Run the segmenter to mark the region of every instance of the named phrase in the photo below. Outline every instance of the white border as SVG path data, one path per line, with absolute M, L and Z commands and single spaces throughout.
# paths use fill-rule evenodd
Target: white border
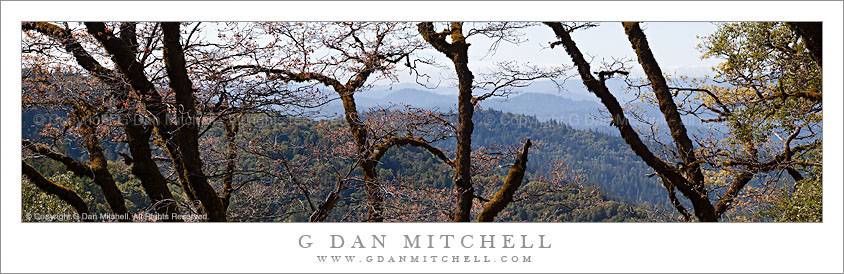
M 315 3 L 293 2 L 94 2 L 2 2 L 2 148 L 2 250 L 1 272 L 161 272 L 393 272 L 398 271 L 425 272 L 726 272 L 842 272 L 842 132 L 842 2 L 449 2 L 319 2 Z M 166 20 L 209 21 L 232 20 L 259 21 L 265 20 L 306 21 L 321 20 L 435 20 L 534 21 L 545 20 L 568 21 L 611 21 L 630 20 L 653 21 L 757 21 L 824 20 L 825 76 L 825 147 L 824 222 L 820 224 L 438 224 L 72 224 L 21 224 L 20 219 L 20 52 L 20 20 L 83 20 Z M 397 236 L 403 233 L 490 234 L 507 232 L 518 234 L 548 234 L 553 246 L 552 250 L 513 251 L 520 255 L 533 255 L 534 263 L 527 264 L 315 264 L 311 255 L 331 253 L 324 250 L 298 248 L 296 242 L 300 234 L 328 235 L 333 233 L 354 234 L 384 233 Z M 408 252 L 400 249 L 356 251 L 345 249 L 345 253 L 388 255 Z M 495 254 L 499 251 L 453 249 L 463 255 Z

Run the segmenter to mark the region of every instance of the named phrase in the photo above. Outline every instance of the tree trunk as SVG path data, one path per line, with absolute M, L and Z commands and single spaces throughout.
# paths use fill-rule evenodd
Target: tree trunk
M 340 96 L 343 104 L 345 116 L 347 122 L 355 143 L 358 160 L 358 165 L 362 172 L 369 206 L 368 216 L 368 221 L 377 222 L 383 222 L 384 200 L 384 194 L 377 182 L 378 176 L 376 170 L 378 162 L 370 158 L 373 154 L 369 145 L 367 128 L 361 119 L 357 110 L 354 94 L 354 90 L 349 90 L 345 86 L 335 87 Z
M 145 126 L 138 124 L 141 121 L 132 119 L 124 122 L 124 127 L 130 152 L 132 156 L 132 172 L 140 181 L 156 213 L 160 214 L 169 215 L 174 213 L 179 214 L 178 206 L 168 186 L 167 179 L 161 174 L 158 166 L 152 158 L 152 153 L 149 146 L 149 140 L 151 132 Z M 131 117 L 140 118 L 142 117 L 139 115 L 126 114 Z M 171 218 L 167 218 L 168 221 L 178 221 Z
M 458 110 L 458 121 L 457 140 L 454 181 L 458 191 L 458 197 L 457 206 L 454 217 L 454 221 L 467 222 L 471 219 L 471 211 L 473 200 L 475 195 L 472 183 L 471 162 L 472 143 L 471 138 L 473 133 L 474 125 L 472 120 L 474 109 L 472 102 L 472 87 L 473 76 L 468 67 L 467 45 L 454 59 L 454 63 L 459 81 Z
M 128 211 L 125 204 L 125 200 L 115 182 L 112 175 L 108 169 L 108 164 L 97 136 L 97 125 L 92 122 L 90 118 L 95 117 L 93 108 L 80 102 L 74 106 L 73 113 L 79 121 L 81 133 L 84 145 L 88 153 L 93 182 L 101 188 L 105 199 L 114 214 L 127 215 Z M 117 219 L 120 221 L 131 221 L 131 219 Z
M 234 176 L 236 164 L 237 151 L 237 147 L 235 142 L 235 138 L 239 130 L 239 124 L 238 120 L 232 121 L 227 116 L 223 116 L 221 120 L 222 120 L 224 127 L 227 146 L 225 169 L 223 179 L 223 206 L 227 211 L 231 201 L 231 196 L 234 190 L 233 187 Z
M 458 99 L 458 128 L 456 134 L 457 139 L 454 183 L 458 193 L 456 207 L 453 220 L 460 222 L 468 222 L 471 218 L 471 210 L 475 195 L 471 175 L 471 139 L 474 127 L 472 120 L 474 109 L 472 90 L 473 75 L 468 66 L 468 45 L 462 32 L 462 22 L 452 22 L 447 32 L 435 32 L 431 22 L 423 22 L 418 25 L 418 30 L 422 37 L 437 50 L 452 60 L 458 79 L 459 94 Z M 451 37 L 451 43 L 447 42 L 445 38 L 448 33 Z
M 197 121 L 192 84 L 187 73 L 183 50 L 180 41 L 181 34 L 179 22 L 167 22 L 162 24 L 165 63 L 168 77 L 170 81 L 170 86 L 174 91 L 178 110 L 177 119 L 179 127 L 175 135 L 177 141 L 185 175 L 188 182 L 200 201 L 210 221 L 217 222 L 226 222 L 226 215 L 221 198 L 209 183 L 202 169 L 203 165 L 199 151 Z
M 680 189 L 692 202 L 696 216 L 701 221 L 717 221 L 718 215 L 708 197 L 703 174 L 697 161 L 693 145 L 682 120 L 677 106 L 674 102 L 660 67 L 650 50 L 646 36 L 637 23 L 633 22 L 624 22 L 622 24 L 630 42 L 646 75 L 652 86 L 655 95 L 658 101 L 660 110 L 663 114 L 667 123 L 683 164 L 683 171 L 687 180 L 670 182 L 675 185 L 687 182 L 691 183 L 691 191 Z

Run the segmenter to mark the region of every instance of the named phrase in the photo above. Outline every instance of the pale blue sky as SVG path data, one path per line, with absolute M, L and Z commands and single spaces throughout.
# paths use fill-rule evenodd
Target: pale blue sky
M 709 35 L 715 31 L 717 26 L 709 22 L 652 22 L 641 24 L 656 58 L 664 72 L 688 75 L 698 77 L 712 74 L 711 68 L 721 61 L 713 59 L 701 59 L 697 46 L 700 42 L 699 36 Z M 468 42 L 472 44 L 470 48 L 470 66 L 476 73 L 489 72 L 493 62 L 507 60 L 526 61 L 536 65 L 549 65 L 572 64 L 562 47 L 548 48 L 548 43 L 556 40 L 554 34 L 548 27 L 541 25 L 523 31 L 529 41 L 519 45 L 502 43 L 494 55 L 486 55 L 490 43 L 487 38 L 479 36 L 470 38 Z M 632 67 L 632 77 L 637 77 L 642 75 L 634 54 L 619 22 L 603 22 L 597 27 L 585 30 L 579 30 L 573 33 L 573 38 L 579 47 L 586 55 L 595 57 L 593 67 L 599 66 L 602 58 L 608 60 L 612 58 L 628 58 Z M 437 57 L 443 64 L 449 64 L 449 69 L 434 72 L 448 79 L 453 73 L 449 62 L 438 53 L 428 50 L 422 53 Z M 401 82 L 414 81 L 403 72 L 400 78 Z

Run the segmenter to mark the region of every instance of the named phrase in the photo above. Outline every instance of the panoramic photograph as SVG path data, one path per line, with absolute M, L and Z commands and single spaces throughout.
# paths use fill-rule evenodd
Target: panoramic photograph
M 161 22 L 21 22 L 21 222 L 564 222 L 823 222 L 823 135 L 822 22 L 374 22 Z

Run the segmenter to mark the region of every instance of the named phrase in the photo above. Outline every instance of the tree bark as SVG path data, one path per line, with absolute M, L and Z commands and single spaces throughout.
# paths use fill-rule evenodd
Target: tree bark
M 683 163 L 683 171 L 686 175 L 687 180 L 675 182 L 671 184 L 681 184 L 685 182 L 691 183 L 692 192 L 681 191 L 688 197 L 696 197 L 691 200 L 695 210 L 695 215 L 702 221 L 717 221 L 719 215 L 715 210 L 708 198 L 708 193 L 705 187 L 705 180 L 701 169 L 696 157 L 693 145 L 685 127 L 662 72 L 649 47 L 647 39 L 644 33 L 636 22 L 624 22 L 622 24 L 630 42 L 646 75 L 652 86 L 653 92 L 657 98 L 660 110 L 663 114 L 670 130 L 673 139 Z
M 666 178 L 660 178 L 661 181 L 664 187 L 668 192 L 669 201 L 674 207 L 683 217 L 684 221 L 689 222 L 691 221 L 691 215 L 685 207 L 676 196 L 675 189 L 676 187 L 670 183 Z
M 462 32 L 462 22 L 451 22 L 449 32 L 451 39 L 451 44 L 445 40 L 446 32 L 435 33 L 432 22 L 423 22 L 418 24 L 418 30 L 425 41 L 452 60 L 458 79 L 458 128 L 456 134 L 457 140 L 454 182 L 458 192 L 458 196 L 453 221 L 466 222 L 470 221 L 472 204 L 475 196 L 471 175 L 471 139 L 474 127 L 472 119 L 474 110 L 472 91 L 473 75 L 468 66 L 468 50 L 469 44 L 465 42 L 465 37 Z
M 223 178 L 223 195 L 222 199 L 223 203 L 223 207 L 227 210 L 229 207 L 231 200 L 231 196 L 234 190 L 233 185 L 237 154 L 237 146 L 235 142 L 235 138 L 239 130 L 239 122 L 230 120 L 227 116 L 223 116 L 222 119 L 224 127 L 227 145 L 226 160 L 225 168 Z
M 354 94 L 355 89 L 361 85 L 369 73 L 365 75 L 360 74 L 344 86 L 338 86 L 334 88 L 340 94 L 344 109 L 345 117 L 355 142 L 358 159 L 358 165 L 362 172 L 369 206 L 369 216 L 368 221 L 377 222 L 383 222 L 384 202 L 384 194 L 377 181 L 378 176 L 376 169 L 379 162 L 372 158 L 372 150 L 369 143 L 367 126 L 363 122 L 360 117 L 356 105 Z
M 374 149 L 371 158 L 379 162 L 389 149 L 395 146 L 400 146 L 408 145 L 423 148 L 427 150 L 434 156 L 441 160 L 446 164 L 454 168 L 454 163 L 447 157 L 443 151 L 420 139 L 409 137 L 394 137 L 379 145 Z
M 89 54 L 75 38 L 71 35 L 70 31 L 57 25 L 45 22 L 26 22 L 22 24 L 22 30 L 34 30 L 49 37 L 57 42 L 61 43 L 67 52 L 73 55 L 77 63 L 95 76 L 111 84 L 119 82 L 114 76 L 113 71 L 104 67 Z
M 715 215 L 718 216 L 722 215 L 732 204 L 735 198 L 744 187 L 753 177 L 753 173 L 749 172 L 741 172 L 734 178 L 734 182 L 730 186 L 727 191 L 713 209 L 715 209 Z
M 161 173 L 157 164 L 152 158 L 152 153 L 149 146 L 149 139 L 151 134 L 151 130 L 144 126 L 137 124 L 139 121 L 132 120 L 128 121 L 124 121 L 124 129 L 126 133 L 128 146 L 133 159 L 131 167 L 132 172 L 140 181 L 156 213 L 170 215 L 174 213 L 179 214 L 178 206 L 168 186 L 167 180 Z M 127 114 L 125 115 L 140 118 L 140 115 Z M 179 221 L 168 217 L 167 221 Z
M 817 62 L 819 66 L 822 66 L 823 32 L 823 22 L 789 22 L 786 24 L 805 40 L 808 49 L 813 59 Z
M 58 152 L 52 150 L 44 145 L 31 143 L 29 140 L 22 140 L 22 145 L 28 148 L 34 152 L 60 162 L 64 165 L 66 169 L 72 172 L 77 176 L 90 179 L 101 188 L 105 199 L 112 211 L 117 214 L 127 214 L 128 210 L 125 205 L 125 201 L 112 176 L 108 169 L 107 163 L 95 131 L 94 125 L 87 124 L 87 121 L 81 121 L 82 125 L 80 127 L 82 134 L 83 143 L 88 153 L 91 164 L 86 164 Z M 88 117 L 83 113 L 78 113 L 85 110 L 76 105 L 74 115 L 78 117 Z

